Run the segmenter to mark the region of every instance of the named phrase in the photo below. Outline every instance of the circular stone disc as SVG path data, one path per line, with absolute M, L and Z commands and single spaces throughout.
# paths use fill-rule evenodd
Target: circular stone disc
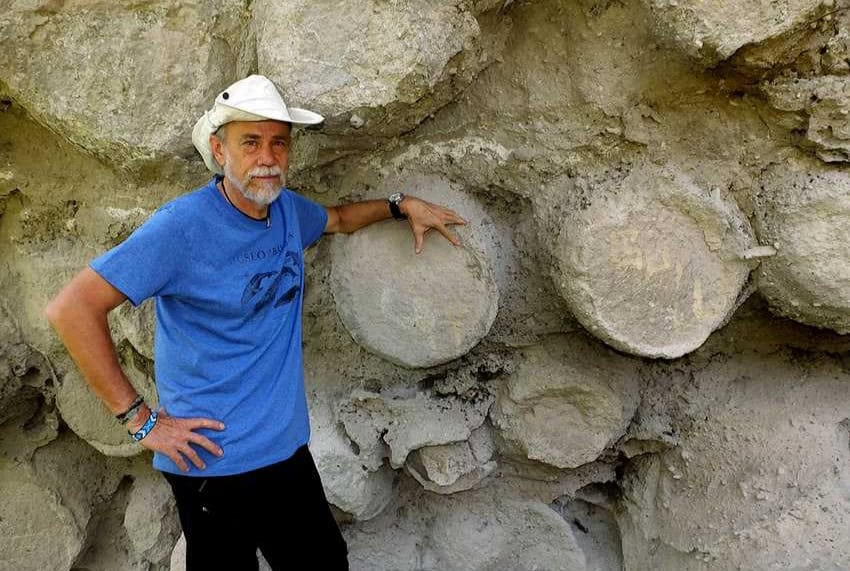
M 429 367 L 450 361 L 465 354 L 488 333 L 498 310 L 498 293 L 493 271 L 481 254 L 467 246 L 454 247 L 435 231 L 427 233 L 423 253 L 415 255 L 413 238 L 408 224 L 391 220 L 364 228 L 351 235 L 335 237 L 332 249 L 331 285 L 339 317 L 355 341 L 370 351 L 394 363 L 410 368 Z
M 125 428 L 118 423 L 103 403 L 97 398 L 79 372 L 75 369 L 70 369 L 63 377 L 62 382 L 57 391 L 56 400 L 61 417 L 76 434 L 102 453 L 111 456 L 126 457 L 138 454 L 144 450 L 140 445 L 132 441 Z M 145 399 L 150 406 L 155 407 L 157 399 L 154 381 L 142 373 L 122 358 L 122 367 L 135 388 Z
M 583 209 L 572 209 L 554 218 L 561 225 L 551 251 L 555 259 L 553 273 L 556 285 L 578 320 L 596 336 L 618 349 L 641 356 L 675 358 L 698 348 L 736 307 L 736 301 L 749 274 L 749 268 L 741 257 L 750 239 L 746 220 L 736 207 L 701 191 L 683 175 L 655 168 L 634 173 L 612 188 L 603 190 Z
M 790 162 L 768 168 L 761 181 L 761 190 L 756 197 L 756 218 L 761 242 L 775 246 L 777 254 L 762 261 L 759 267 L 759 289 L 776 313 L 813 326 L 830 328 L 842 334 L 850 333 L 850 208 L 850 176 L 846 171 L 814 164 Z

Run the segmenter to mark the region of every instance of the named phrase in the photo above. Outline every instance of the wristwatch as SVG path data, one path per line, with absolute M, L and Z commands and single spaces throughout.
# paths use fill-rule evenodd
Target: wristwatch
M 401 212 L 399 205 L 406 196 L 401 192 L 395 192 L 388 197 L 388 201 L 390 210 L 394 219 L 405 219 L 408 217 Z

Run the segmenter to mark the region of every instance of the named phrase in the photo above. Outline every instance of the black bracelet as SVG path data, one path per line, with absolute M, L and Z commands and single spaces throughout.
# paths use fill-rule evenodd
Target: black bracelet
M 126 424 L 134 415 L 140 407 L 144 402 L 143 396 L 138 395 L 128 409 L 122 413 L 115 415 L 115 418 L 122 424 Z

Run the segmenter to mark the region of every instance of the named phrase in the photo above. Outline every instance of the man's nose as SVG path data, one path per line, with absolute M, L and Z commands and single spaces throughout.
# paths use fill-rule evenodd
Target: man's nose
M 262 145 L 261 148 L 259 158 L 259 164 L 262 166 L 273 166 L 277 164 L 276 158 L 271 145 Z

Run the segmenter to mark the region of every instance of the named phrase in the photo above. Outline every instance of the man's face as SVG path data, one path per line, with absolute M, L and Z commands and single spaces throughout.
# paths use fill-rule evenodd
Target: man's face
M 261 206 L 269 204 L 276 199 L 285 183 L 291 140 L 289 125 L 280 121 L 268 120 L 255 122 L 236 121 L 228 123 L 220 133 L 211 137 L 211 146 L 216 160 L 223 165 L 225 177 L 231 185 L 236 187 L 245 198 Z

